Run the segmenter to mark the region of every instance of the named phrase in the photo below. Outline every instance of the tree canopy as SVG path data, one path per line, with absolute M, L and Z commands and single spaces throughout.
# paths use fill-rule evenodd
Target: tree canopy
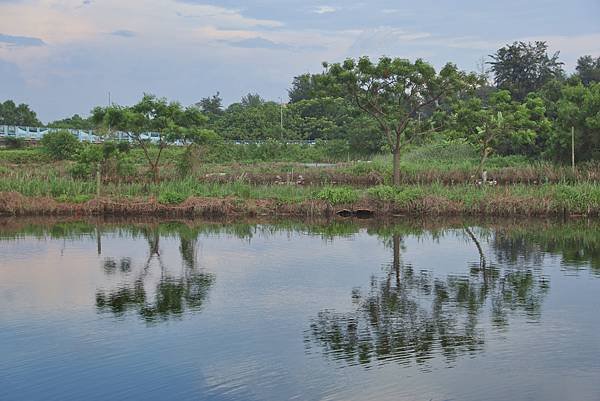
M 522 101 L 530 93 L 540 89 L 545 83 L 554 78 L 562 76 L 563 72 L 562 65 L 564 64 L 558 60 L 559 52 L 549 55 L 547 54 L 548 46 L 544 41 L 537 41 L 533 43 L 517 42 L 501 48 L 494 54 L 490 56 L 493 61 L 490 62 L 492 73 L 493 71 L 495 85 L 500 89 L 504 89 L 509 90 L 515 99 Z

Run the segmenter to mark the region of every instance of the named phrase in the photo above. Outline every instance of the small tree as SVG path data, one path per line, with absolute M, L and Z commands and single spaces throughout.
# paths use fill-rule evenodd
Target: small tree
M 448 63 L 438 74 L 431 65 L 420 59 L 413 63 L 404 59 L 383 57 L 375 64 L 367 57 L 362 57 L 357 61 L 349 58 L 341 64 L 326 65 L 328 76 L 336 87 L 360 109 L 375 120 L 384 134 L 393 155 L 393 184 L 400 185 L 400 157 L 402 149 L 420 136 L 435 129 L 422 130 L 419 116 L 426 111 L 430 113 L 438 107 L 443 98 L 454 95 L 468 86 L 468 83 L 476 81 L 476 77 L 459 72 L 455 65 Z
M 533 144 L 538 135 L 549 132 L 551 128 L 551 123 L 546 117 L 542 100 L 532 95 L 526 101 L 522 103 L 512 101 L 510 92 L 503 90 L 491 94 L 485 103 L 481 98 L 474 97 L 457 101 L 453 106 L 453 113 L 450 120 L 451 136 L 466 138 L 477 147 L 480 153 L 480 161 L 477 171 L 478 175 L 482 177 L 487 158 L 503 144 L 510 142 L 513 148 L 517 148 L 522 145 Z
M 70 132 L 65 130 L 58 130 L 60 131 L 49 132 L 42 137 L 41 144 L 46 151 L 50 154 L 53 159 L 58 160 L 64 160 L 72 158 L 76 155 L 81 145 L 77 137 Z
M 159 172 L 160 161 L 164 148 L 175 142 L 184 140 L 186 136 L 206 122 L 206 118 L 198 108 L 192 107 L 183 108 L 180 103 L 174 102 L 168 103 L 166 99 L 157 97 L 146 93 L 140 102 L 130 107 L 124 107 L 115 105 L 104 108 L 97 108 L 92 111 L 93 121 L 105 129 L 109 128 L 123 132 L 136 144 L 141 148 L 150 169 L 154 181 L 158 182 L 160 177 Z

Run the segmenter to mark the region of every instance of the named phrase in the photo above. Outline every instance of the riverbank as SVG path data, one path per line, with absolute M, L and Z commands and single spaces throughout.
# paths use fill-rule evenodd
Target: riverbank
M 408 215 L 453 216 L 461 215 L 470 216 L 600 216 L 600 186 L 592 183 L 570 185 L 562 184 L 494 186 L 460 185 L 451 186 L 435 185 L 394 187 L 382 185 L 366 188 L 340 187 L 305 187 L 281 185 L 257 186 L 246 184 L 198 184 L 183 191 L 164 191 L 155 196 L 138 197 L 124 196 L 95 196 L 85 193 L 73 196 L 27 196 L 18 192 L 0 192 L 0 214 L 18 216 L 54 215 L 59 216 L 73 215 L 134 216 L 245 217 L 266 216 L 329 217 L 341 211 L 366 210 L 373 216 L 384 217 Z

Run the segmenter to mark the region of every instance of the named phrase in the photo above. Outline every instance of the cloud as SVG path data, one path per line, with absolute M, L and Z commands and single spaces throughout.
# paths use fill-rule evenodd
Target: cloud
M 118 36 L 127 38 L 131 38 L 136 36 L 136 33 L 132 31 L 128 30 L 116 30 L 110 33 L 110 34 L 114 36 Z
M 284 43 L 279 43 L 260 37 L 255 37 L 236 41 L 231 41 L 227 42 L 230 46 L 243 48 L 266 49 L 283 50 L 287 50 L 292 48 L 291 46 Z
M 44 41 L 38 38 L 25 36 L 16 36 L 1 34 L 0 32 L 0 43 L 5 43 L 12 46 L 26 47 L 37 46 L 43 46 L 45 45 Z
M 321 14 L 332 13 L 338 10 L 335 7 L 323 5 L 324 6 L 319 6 L 315 8 L 313 12 L 317 14 Z

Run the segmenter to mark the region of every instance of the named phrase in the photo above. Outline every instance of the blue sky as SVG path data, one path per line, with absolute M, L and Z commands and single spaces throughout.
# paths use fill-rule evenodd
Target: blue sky
M 226 103 L 232 103 L 248 92 L 257 92 L 270 99 L 285 97 L 292 77 L 301 73 L 321 71 L 321 61 L 338 61 L 347 57 L 388 55 L 414 59 L 419 56 L 439 67 L 450 60 L 467 70 L 475 70 L 479 60 L 503 45 L 518 40 L 546 40 L 553 51 L 559 50 L 567 70 L 572 70 L 578 56 L 586 54 L 600 56 L 600 2 L 594 0 L 551 1 L 543 0 L 488 2 L 467 0 L 444 1 L 422 0 L 417 2 L 384 0 L 354 1 L 278 0 L 0 0 L 0 100 L 12 99 L 31 104 L 44 122 L 78 113 L 86 115 L 93 106 L 106 103 L 109 90 L 115 103 L 133 104 L 145 91 L 190 104 L 219 90 Z

